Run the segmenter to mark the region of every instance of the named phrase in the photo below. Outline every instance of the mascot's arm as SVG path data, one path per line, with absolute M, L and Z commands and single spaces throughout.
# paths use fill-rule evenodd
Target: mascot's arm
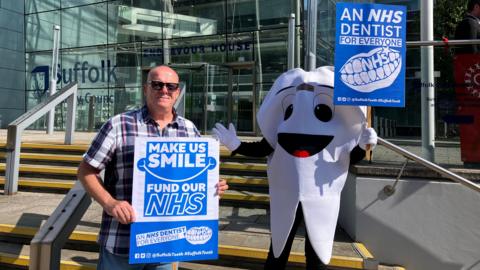
M 378 139 L 376 131 L 372 128 L 371 128 L 364 126 L 364 128 L 360 137 L 359 144 L 351 151 L 350 156 L 350 165 L 356 164 L 356 163 L 360 161 L 364 158 L 366 153 L 365 149 L 367 149 L 367 145 L 371 148 L 369 149 L 374 149 L 377 143 L 377 139 Z
M 240 146 L 232 152 L 232 156 L 236 154 L 239 154 L 247 156 L 256 157 L 263 157 L 267 156 L 273 152 L 274 150 L 270 145 L 264 137 L 261 141 L 253 142 L 241 142 Z
M 228 129 L 221 124 L 216 122 L 214 129 L 213 127 L 212 132 L 216 138 L 232 152 L 232 156 L 238 153 L 242 155 L 254 157 L 263 157 L 267 156 L 273 152 L 274 150 L 266 140 L 264 137 L 261 141 L 255 142 L 241 142 L 237 136 L 235 128 L 231 122 Z
M 357 163 L 363 159 L 364 159 L 366 152 L 367 151 L 363 150 L 360 146 L 356 146 L 350 153 L 350 165 L 356 164 Z

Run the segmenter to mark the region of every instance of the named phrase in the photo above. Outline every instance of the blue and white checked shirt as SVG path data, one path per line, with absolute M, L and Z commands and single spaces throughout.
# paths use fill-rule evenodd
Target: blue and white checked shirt
M 135 137 L 199 137 L 200 133 L 192 122 L 175 114 L 173 121 L 161 130 L 157 123 L 150 117 L 146 105 L 141 109 L 120 114 L 115 116 L 106 122 L 101 128 L 83 158 L 85 162 L 100 170 L 105 169 L 104 186 L 107 191 L 117 200 L 124 200 L 131 203 L 132 195 L 132 187 L 134 152 L 134 145 Z M 101 227 L 98 241 L 101 246 L 105 246 L 108 251 L 118 255 L 128 255 L 129 249 L 130 225 L 123 225 L 103 211 Z

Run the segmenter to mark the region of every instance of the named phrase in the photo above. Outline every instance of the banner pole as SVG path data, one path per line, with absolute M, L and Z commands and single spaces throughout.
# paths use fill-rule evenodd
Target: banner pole
M 367 126 L 368 128 L 372 127 L 372 108 L 371 106 L 367 106 Z M 368 162 L 371 163 L 372 161 L 372 152 L 370 144 L 367 144 L 366 147 L 366 160 L 370 161 Z

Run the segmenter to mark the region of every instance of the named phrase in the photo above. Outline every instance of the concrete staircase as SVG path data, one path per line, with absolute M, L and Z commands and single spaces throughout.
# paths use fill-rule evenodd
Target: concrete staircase
M 28 267 L 29 257 L 29 242 L 41 225 L 53 211 L 66 193 L 76 182 L 76 169 L 88 145 L 71 145 L 24 143 L 22 147 L 19 187 L 19 193 L 13 196 L 0 195 L 0 269 L 24 269 Z M 219 227 L 220 227 L 219 247 L 220 259 L 216 261 L 181 263 L 179 269 L 262 269 L 262 264 L 267 255 L 269 243 L 268 183 L 266 177 L 266 168 L 265 159 L 253 159 L 240 156 L 230 157 L 226 150 L 222 150 L 221 177 L 227 179 L 230 189 L 221 200 Z M 100 225 L 101 207 L 94 201 L 71 236 L 62 253 L 62 269 L 95 269 L 98 247 L 95 242 Z M 334 269 L 402 269 L 399 267 L 380 266 L 362 243 L 355 243 L 341 228 L 337 228 L 333 257 L 329 266 Z M 304 237 L 304 227 L 297 234 L 289 261 L 290 269 L 304 269 L 305 259 L 303 255 Z M 0 187 L 3 188 L 5 167 L 4 143 L 0 148 Z

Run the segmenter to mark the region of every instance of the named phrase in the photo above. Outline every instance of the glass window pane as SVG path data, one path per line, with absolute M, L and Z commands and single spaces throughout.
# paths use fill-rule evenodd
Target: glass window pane
M 50 70 L 52 55 L 52 51 L 45 51 L 47 52 L 31 53 L 27 53 L 26 56 L 26 91 L 33 91 L 29 95 L 32 97 L 36 97 L 38 102 L 34 104 L 39 103 L 50 88 Z M 61 86 L 57 85 L 57 90 Z
M 141 65 L 144 67 L 152 67 L 156 66 L 161 65 L 164 63 L 164 52 L 163 48 L 162 41 L 144 41 L 146 42 L 142 42 L 142 60 Z
M 166 40 L 164 44 L 165 51 L 170 54 L 169 58 L 166 58 L 166 63 L 185 63 L 206 62 L 212 64 L 221 64 L 226 62 L 226 55 L 229 48 L 226 42 L 225 35 L 219 35 L 215 36 L 202 37 L 190 38 L 186 38 Z
M 225 14 L 224 1 L 212 0 L 207 0 L 203 1 L 177 1 L 173 2 L 172 9 L 166 11 L 163 15 L 164 36 L 167 38 L 198 36 L 221 34 L 225 32 Z
M 256 33 L 255 48 L 255 58 L 257 66 L 257 83 L 267 83 L 272 82 L 281 74 L 287 70 L 287 45 L 288 29 L 278 29 L 276 30 L 271 30 L 259 32 Z M 266 90 L 262 88 L 259 92 Z
M 288 27 L 288 20 L 289 14 L 293 12 L 292 0 L 264 0 L 260 1 L 256 0 L 227 0 L 227 33 L 256 30 L 264 28 L 275 27 Z
M 141 43 L 131 43 L 129 44 L 121 44 L 109 46 L 109 56 L 108 58 L 111 62 L 113 69 L 110 70 L 110 74 L 109 87 L 141 87 L 142 83 L 141 59 L 142 55 Z
M 93 89 L 87 88 L 79 89 L 77 93 L 77 104 L 76 131 L 94 131 L 99 129 L 112 115 L 111 109 L 113 108 L 113 96 L 109 92 L 107 88 L 97 88 Z
M 72 7 L 83 6 L 99 2 L 103 2 L 106 0 L 62 0 L 61 3 L 61 8 L 67 8 Z
M 241 34 L 228 34 L 228 45 L 227 56 L 228 62 L 235 62 L 254 61 L 254 48 L 253 41 L 254 33 L 243 33 Z
M 77 80 L 79 89 L 86 88 L 108 88 L 108 82 L 116 79 L 115 62 L 108 58 L 107 51 L 104 46 L 98 46 L 96 47 L 92 47 L 77 49 L 62 50 L 61 53 L 61 70 L 60 68 L 62 87 Z
M 53 46 L 53 25 L 60 25 L 60 11 L 51 11 L 51 12 L 47 12 L 35 14 L 31 14 L 26 16 L 25 35 L 26 41 L 26 52 L 32 51 L 51 50 Z
M 154 1 L 124 0 L 117 0 L 108 3 L 108 25 L 109 43 L 111 44 L 115 43 L 132 42 L 146 40 L 158 40 L 162 39 L 163 27 L 167 27 L 162 22 L 162 17 L 165 11 L 172 10 L 172 5 L 169 0 Z
M 47 11 L 49 11 L 60 8 L 60 0 L 25 0 L 25 11 L 27 14 L 32 13 Z M 8 1 L 12 1 L 14 0 L 10 0 Z
M 128 111 L 137 109 L 142 107 L 144 103 L 143 98 L 143 87 L 127 87 L 122 88 L 110 88 L 110 93 L 113 99 L 113 108 L 112 115 L 119 114 Z
M 62 10 L 62 23 L 61 32 L 62 48 L 67 48 L 87 46 L 107 44 L 107 10 L 106 3 L 101 3 L 99 4 L 70 8 Z

